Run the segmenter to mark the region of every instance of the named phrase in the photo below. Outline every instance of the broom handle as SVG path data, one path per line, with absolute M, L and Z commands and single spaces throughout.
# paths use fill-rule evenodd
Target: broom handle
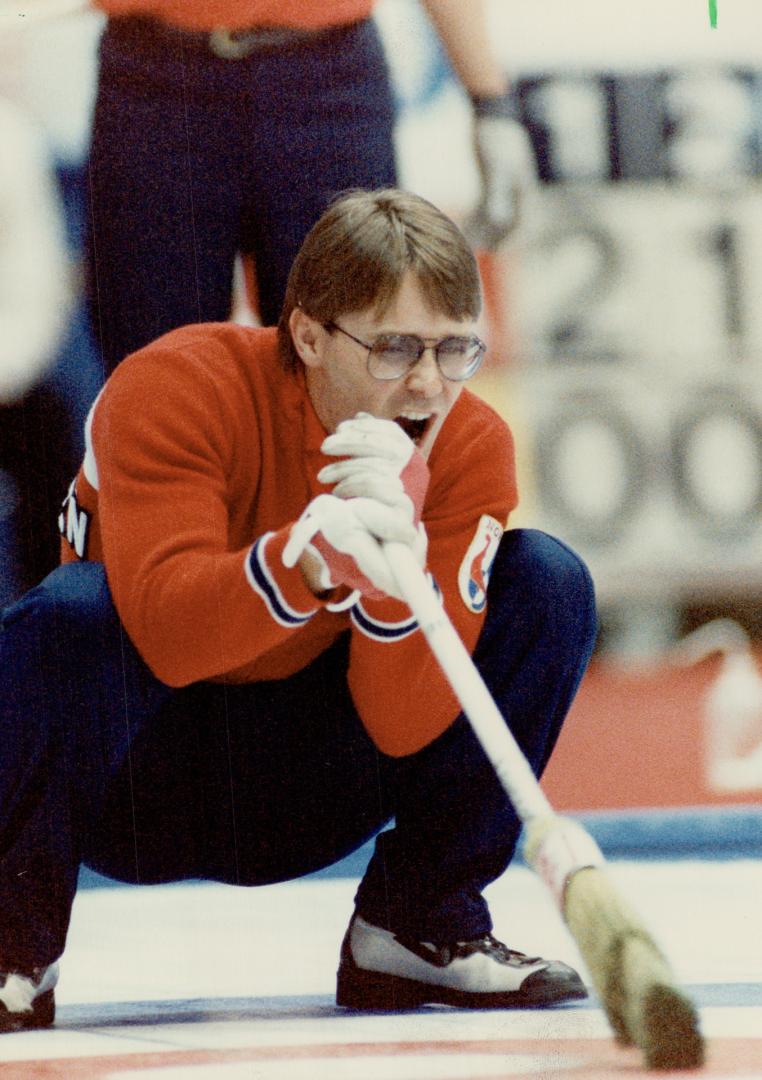
M 526 823 L 533 818 L 553 814 L 552 809 L 513 735 L 506 724 L 471 657 L 449 619 L 440 601 L 407 545 L 389 540 L 382 545 L 390 567 L 401 592 L 459 701 L 486 755 L 492 764 L 519 817 Z

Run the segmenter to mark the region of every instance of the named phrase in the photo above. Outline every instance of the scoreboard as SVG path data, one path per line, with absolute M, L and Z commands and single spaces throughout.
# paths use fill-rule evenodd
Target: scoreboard
M 516 257 L 517 270 L 506 300 L 517 328 L 514 380 L 521 391 L 524 441 L 529 437 L 534 522 L 568 539 L 588 559 L 603 602 L 648 599 L 667 605 L 698 597 L 709 600 L 762 590 L 762 71 L 729 65 L 632 73 L 578 72 L 526 75 L 515 88 L 521 116 L 531 135 L 541 180 Z
M 739 183 L 762 172 L 762 73 L 749 67 L 700 67 L 624 74 L 561 72 L 519 79 L 516 91 L 523 121 L 532 133 L 542 179 L 553 182 L 669 179 L 691 183 Z

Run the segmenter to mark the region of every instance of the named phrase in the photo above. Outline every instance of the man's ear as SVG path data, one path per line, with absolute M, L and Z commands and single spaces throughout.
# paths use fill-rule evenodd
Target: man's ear
M 296 306 L 292 311 L 289 318 L 289 328 L 296 351 L 306 366 L 311 367 L 321 366 L 325 333 L 322 325 L 304 312 L 302 308 Z

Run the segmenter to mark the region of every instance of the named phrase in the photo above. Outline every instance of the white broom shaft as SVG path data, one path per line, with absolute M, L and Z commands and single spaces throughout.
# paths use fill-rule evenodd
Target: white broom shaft
M 400 589 L 461 705 L 486 755 L 490 760 L 518 815 L 525 823 L 533 818 L 552 814 L 552 809 L 518 744 L 506 724 L 473 661 L 409 548 L 401 543 L 385 542 L 384 549 L 390 566 Z

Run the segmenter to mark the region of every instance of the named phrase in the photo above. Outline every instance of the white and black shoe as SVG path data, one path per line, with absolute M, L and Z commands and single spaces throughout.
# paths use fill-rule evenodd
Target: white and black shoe
M 53 1024 L 55 1013 L 54 988 L 58 980 L 58 966 L 57 962 L 45 967 L 34 968 L 31 973 L 0 973 L 0 1033 L 46 1027 Z
M 343 941 L 337 980 L 337 1005 L 354 1009 L 403 1010 L 426 1004 L 441 1004 L 469 1008 L 522 1008 L 547 1006 L 584 998 L 588 993 L 578 973 L 566 964 L 528 956 L 508 948 L 488 933 L 471 941 L 438 946 L 409 939 L 374 926 L 355 913 Z

